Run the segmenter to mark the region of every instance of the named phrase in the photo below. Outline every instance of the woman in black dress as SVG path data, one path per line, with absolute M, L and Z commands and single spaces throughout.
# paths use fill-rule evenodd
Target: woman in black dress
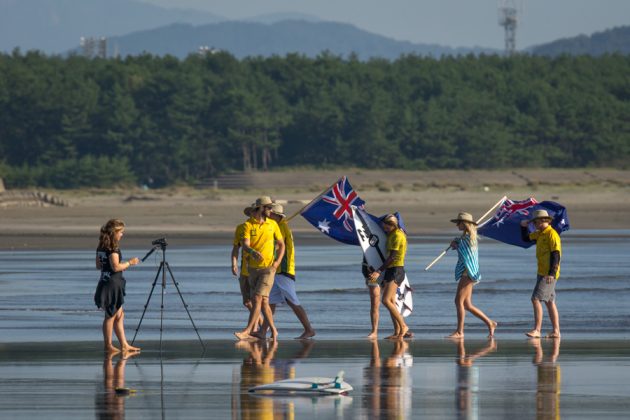
M 118 219 L 110 219 L 101 229 L 98 247 L 96 253 L 96 268 L 102 271 L 96 290 L 94 298 L 96 306 L 105 312 L 105 318 L 103 324 L 104 347 L 106 352 L 111 353 L 122 351 L 139 351 L 140 349 L 129 344 L 126 339 L 124 329 L 124 313 L 122 307 L 124 300 L 126 283 L 122 272 L 130 267 L 139 263 L 139 259 L 135 257 L 123 263 L 119 244 L 124 232 L 125 225 L 123 221 Z M 112 343 L 112 335 L 113 331 L 117 336 L 121 349 L 116 348 Z

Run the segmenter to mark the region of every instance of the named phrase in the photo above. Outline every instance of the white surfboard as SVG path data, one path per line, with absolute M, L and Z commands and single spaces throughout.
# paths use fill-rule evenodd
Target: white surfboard
M 353 390 L 352 386 L 343 380 L 343 370 L 335 378 L 325 377 L 308 377 L 283 380 L 268 384 L 260 385 L 249 389 L 249 392 L 257 392 L 270 391 L 284 393 L 294 393 L 322 395 L 344 395 Z
M 375 269 L 381 266 L 387 255 L 386 244 L 387 236 L 380 224 L 375 221 L 364 211 L 352 205 L 353 219 L 356 233 L 368 265 Z M 413 308 L 412 290 L 406 274 L 403 283 L 398 287 L 396 303 L 399 311 L 404 318 L 412 314 Z

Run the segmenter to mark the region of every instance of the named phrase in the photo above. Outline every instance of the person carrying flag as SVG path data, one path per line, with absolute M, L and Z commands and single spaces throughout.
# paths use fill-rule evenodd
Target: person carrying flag
M 275 341 L 279 336 L 274 324 L 272 312 L 268 302 L 269 294 L 273 285 L 275 274 L 284 255 L 285 247 L 283 238 L 277 223 L 269 217 L 271 212 L 273 202 L 269 196 L 257 198 L 251 218 L 245 224 L 242 240 L 243 251 L 248 254 L 249 264 L 249 280 L 252 296 L 252 308 L 247 325 L 244 330 L 233 333 L 239 339 L 256 339 L 251 335 L 262 312 L 271 330 L 271 338 Z
M 455 239 L 451 244 L 451 248 L 457 250 L 458 256 L 458 260 L 455 269 L 455 280 L 458 281 L 458 285 L 455 300 L 455 304 L 457 312 L 457 327 L 456 331 L 449 335 L 448 338 L 459 339 L 463 339 L 464 335 L 464 321 L 467 310 L 485 323 L 489 332 L 488 337 L 493 338 L 497 323 L 486 316 L 483 311 L 473 305 L 472 300 L 473 286 L 481 280 L 478 257 L 477 224 L 470 213 L 460 212 L 456 219 L 452 219 L 451 222 L 455 223 L 459 230 L 463 232 L 462 236 Z
M 535 210 L 531 220 L 524 220 L 520 221 L 522 240 L 529 243 L 536 242 L 537 280 L 532 296 L 532 301 L 534 313 L 534 329 L 524 334 L 532 338 L 541 338 L 541 332 L 543 311 L 541 302 L 545 302 L 552 327 L 552 332 L 545 337 L 550 338 L 560 338 L 559 316 L 555 302 L 555 286 L 560 273 L 561 245 L 561 240 L 559 235 L 551 225 L 553 219 L 546 210 Z M 530 234 L 528 227 L 530 222 L 534 224 L 536 230 Z
M 371 273 L 369 279 L 374 282 L 384 270 L 383 285 L 383 296 L 382 301 L 385 307 L 389 310 L 394 327 L 394 334 L 386 338 L 389 339 L 403 338 L 410 331 L 403 318 L 396 306 L 397 289 L 402 283 L 405 277 L 404 262 L 407 246 L 407 240 L 405 234 L 398 224 L 398 220 L 394 214 L 389 214 L 382 218 L 383 229 L 387 235 L 387 242 L 386 247 L 388 255 L 381 267 Z

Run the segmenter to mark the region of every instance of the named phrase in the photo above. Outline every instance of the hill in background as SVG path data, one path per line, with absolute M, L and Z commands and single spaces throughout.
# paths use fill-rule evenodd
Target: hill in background
M 630 26 L 623 26 L 596 33 L 589 35 L 582 35 L 575 37 L 563 39 L 530 48 L 531 53 L 536 55 L 555 56 L 563 54 L 576 55 L 588 55 L 597 56 L 608 53 L 613 53 L 630 54 Z

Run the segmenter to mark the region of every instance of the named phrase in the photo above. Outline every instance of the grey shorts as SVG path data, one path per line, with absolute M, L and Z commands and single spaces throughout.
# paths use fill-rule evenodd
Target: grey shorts
M 532 300 L 537 300 L 545 302 L 551 302 L 555 301 L 556 294 L 555 293 L 555 287 L 557 279 L 550 283 L 547 283 L 544 279 L 543 281 L 543 276 L 537 275 L 537 282 L 532 294 Z

